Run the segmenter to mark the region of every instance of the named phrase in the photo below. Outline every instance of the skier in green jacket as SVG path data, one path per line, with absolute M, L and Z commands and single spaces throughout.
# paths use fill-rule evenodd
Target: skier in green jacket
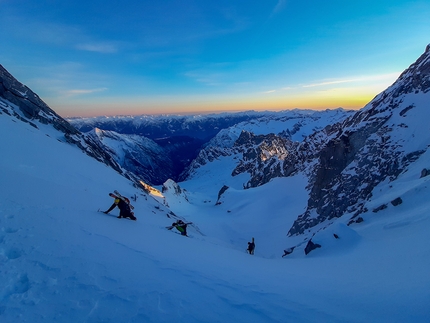
M 177 220 L 176 222 L 172 223 L 171 229 L 172 228 L 176 228 L 181 234 L 182 235 L 187 236 L 187 223 L 186 223 L 181 220 Z

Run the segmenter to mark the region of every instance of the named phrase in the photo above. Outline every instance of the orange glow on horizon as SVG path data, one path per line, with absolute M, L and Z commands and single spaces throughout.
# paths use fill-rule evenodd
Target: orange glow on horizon
M 68 117 L 86 117 L 105 116 L 128 115 L 146 115 L 173 114 L 177 115 L 186 114 L 203 114 L 229 112 L 235 112 L 251 110 L 262 111 L 267 110 L 272 111 L 276 111 L 296 109 L 303 109 L 320 110 L 342 108 L 356 110 L 363 108 L 373 97 L 368 95 L 343 98 L 334 98 L 330 96 L 292 98 L 288 99 L 276 97 L 270 99 L 266 98 L 255 98 L 247 100 L 195 100 L 174 102 L 140 103 L 139 102 L 117 103 L 112 102 L 105 104 L 96 103 L 92 104 L 57 106 L 58 114 Z

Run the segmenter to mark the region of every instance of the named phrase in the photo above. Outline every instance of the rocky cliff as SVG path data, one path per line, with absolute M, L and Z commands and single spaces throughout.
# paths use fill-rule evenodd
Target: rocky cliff
M 370 197 L 374 188 L 383 181 L 392 181 L 423 153 L 427 150 L 430 143 L 429 128 L 426 116 L 430 105 L 430 47 L 427 46 L 425 53 L 401 75 L 395 83 L 376 97 L 361 110 L 343 122 L 327 128 L 310 136 L 298 147 L 296 153 L 297 159 L 284 163 L 284 169 L 297 164 L 296 168 L 308 174 L 310 195 L 306 211 L 300 215 L 289 230 L 288 235 L 301 234 L 317 225 L 345 215 L 351 218 L 349 223 L 361 221 L 360 214 L 365 211 L 365 201 Z

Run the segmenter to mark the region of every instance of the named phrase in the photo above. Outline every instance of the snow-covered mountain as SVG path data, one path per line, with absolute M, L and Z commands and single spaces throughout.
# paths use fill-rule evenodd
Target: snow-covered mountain
M 269 123 L 248 124 L 244 123 L 222 131 L 203 149 L 187 171 L 186 176 L 204 181 L 206 174 L 211 173 L 203 166 L 218 159 L 232 160 L 223 168 L 233 176 L 243 174 L 241 186 L 247 188 L 261 186 L 278 177 L 293 176 L 304 174 L 308 180 L 309 199 L 305 211 L 301 212 L 288 231 L 289 236 L 306 233 L 309 239 L 321 228 L 335 222 L 335 218 L 346 217 L 350 223 L 363 221 L 362 213 L 369 210 L 368 202 L 375 193 L 374 189 L 383 182 L 392 182 L 426 151 L 430 142 L 429 127 L 426 120 L 429 116 L 430 92 L 430 51 L 428 46 L 425 53 L 403 73 L 393 85 L 377 96 L 359 112 L 350 113 L 334 111 L 315 113 L 316 118 L 321 116 L 320 127 L 313 126 L 301 131 L 300 122 L 282 132 L 285 123 L 273 132 Z M 227 186 L 228 178 L 218 187 Z M 297 128 L 297 132 L 290 131 Z M 303 119 L 309 123 L 309 119 Z
M 265 134 L 272 132 L 291 140 L 302 140 L 307 135 L 328 125 L 343 119 L 353 112 L 340 109 L 320 112 L 309 110 L 297 110 L 277 112 L 259 112 L 251 111 L 239 113 L 223 113 L 218 115 L 170 116 L 138 116 L 133 118 L 125 116 L 113 117 L 73 118 L 68 120 L 81 130 L 88 130 L 91 138 L 97 141 L 108 136 L 110 140 L 104 140 L 103 144 L 118 163 L 126 170 L 140 177 L 152 185 L 160 185 L 169 178 L 178 181 L 186 179 L 200 163 L 205 163 L 205 158 L 216 158 L 217 154 L 231 154 L 230 149 L 243 130 L 255 133 Z M 95 128 L 100 136 L 94 136 Z
M 180 116 L 182 115 L 162 115 L 120 116 L 108 117 L 104 116 L 88 118 L 71 118 L 67 119 L 71 124 L 81 131 L 86 132 L 92 131 L 95 129 L 101 129 L 123 135 L 136 135 L 151 139 L 159 145 L 165 150 L 165 156 L 161 156 L 160 161 L 155 155 L 152 164 L 163 163 L 165 159 L 171 159 L 173 162 L 173 168 L 160 172 L 158 177 L 151 176 L 154 180 L 150 183 L 157 185 L 161 184 L 168 179 L 180 180 L 180 175 L 196 157 L 204 144 L 212 138 L 221 130 L 246 120 L 253 120 L 265 115 L 274 114 L 274 112 L 262 112 L 248 111 L 246 112 Z M 142 171 L 132 166 L 135 161 L 141 164 L 148 164 L 145 160 L 140 161 L 135 159 L 129 160 L 125 159 L 122 165 L 126 169 L 133 173 Z M 167 177 L 163 177 L 163 173 L 170 175 Z M 149 147 L 146 149 L 150 150 L 153 148 Z M 140 150 L 139 146 L 136 150 Z
M 160 185 L 168 179 L 175 177 L 174 168 L 174 164 L 170 157 L 169 151 L 148 138 L 137 135 L 131 135 L 119 134 L 115 132 L 103 130 L 97 128 L 85 134 L 111 155 L 116 162 L 123 168 L 133 173 L 138 178 L 143 181 L 152 185 Z
M 36 94 L 27 87 L 14 78 L 4 67 L 0 65 L 0 107 L 2 112 L 12 116 L 21 121 L 27 122 L 37 129 L 37 125 L 32 121 L 36 120 L 43 124 L 49 124 L 67 135 L 73 136 L 80 133 L 66 121 L 59 116 L 42 101 L 37 94 Z
M 221 130 L 199 153 L 197 157 L 184 172 L 181 177 L 182 180 L 192 177 L 196 170 L 207 163 L 222 156 L 234 156 L 239 162 L 235 169 L 229 171 L 234 175 L 246 172 L 253 174 L 261 171 L 259 168 L 263 165 L 262 161 L 270 159 L 270 167 L 274 167 L 274 163 L 279 164 L 279 162 L 286 158 L 293 146 L 311 134 L 326 127 L 327 126 L 345 119 L 354 112 L 341 109 L 321 111 L 296 110 L 273 113 L 255 119 L 251 121 L 242 122 L 229 128 Z M 278 170 L 277 176 L 286 176 L 285 172 L 281 174 L 279 166 L 275 166 Z M 247 187 L 257 186 L 252 181 L 243 185 Z
M 52 122 L 46 122 L 47 110 L 30 116 L 21 110 L 28 99 L 21 94 L 15 102 L 9 95 L 15 89 L 0 86 L 0 137 L 6 139 L 0 163 L 0 322 L 338 322 L 428 322 L 430 318 L 430 246 L 427 242 L 430 228 L 429 173 L 430 158 L 427 119 L 430 50 L 428 46 L 424 55 L 403 74 L 396 83 L 361 110 L 348 116 L 338 112 L 330 112 L 337 120 L 327 126 L 328 117 L 323 117 L 319 126 L 310 122 L 296 131 L 284 131 L 260 124 L 221 132 L 209 146 L 232 150 L 199 164 L 185 181 L 178 183 L 168 179 L 160 189 L 145 187 L 146 192 L 107 163 L 101 163 L 82 151 L 52 116 Z M 107 194 L 116 189 L 131 198 L 138 221 L 117 218 L 95 211 L 107 209 L 113 201 Z M 105 148 L 104 143 L 117 134 L 99 131 L 85 136 L 72 127 L 69 131 L 85 147 Z M 187 238 L 165 228 L 178 218 L 190 223 Z M 341 217 L 323 218 L 330 206 L 342 210 L 350 199 L 351 203 Z M 247 243 L 254 237 L 256 244 L 255 256 L 246 255 Z M 124 149 L 131 138 L 120 138 Z M 296 232 L 286 235 L 291 228 L 297 228 Z
M 400 75 L 399 79 L 386 90 L 377 96 L 361 110 L 341 123 L 325 129 L 311 136 L 296 150 L 298 158 L 285 165 L 290 168 L 294 164 L 310 176 L 309 186 L 310 196 L 307 209 L 295 222 L 288 234 L 298 234 L 321 223 L 346 215 L 353 222 L 363 220 L 359 215 L 368 210 L 366 203 L 372 196 L 376 187 L 381 183 L 395 181 L 401 173 L 407 171 L 409 166 L 428 150 L 430 142 L 430 128 L 427 121 L 430 115 L 430 45 L 419 59 Z M 307 161 L 311 150 L 313 160 Z
M 142 180 L 151 185 L 160 185 L 169 179 L 178 180 L 179 176 L 195 157 L 200 149 L 203 142 L 187 136 L 177 136 L 160 139 L 156 141 L 150 139 L 144 136 L 131 134 L 122 134 L 111 131 L 96 128 L 85 133 L 84 137 L 103 148 L 121 167 L 136 178 Z
M 120 166 L 107 152 L 99 143 L 84 135 L 65 120 L 57 114 L 42 101 L 37 94 L 14 78 L 4 67 L 0 65 L 0 114 L 4 114 L 9 116 L 14 120 L 26 122 L 36 129 L 40 129 L 42 125 L 48 125 L 60 131 L 56 135 L 57 140 L 70 143 L 76 146 L 88 155 L 107 165 L 128 178 L 133 178 L 133 174 L 129 173 Z

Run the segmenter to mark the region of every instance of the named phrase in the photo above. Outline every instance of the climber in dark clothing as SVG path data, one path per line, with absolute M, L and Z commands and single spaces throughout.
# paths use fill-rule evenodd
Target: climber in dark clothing
M 123 197 L 122 198 L 111 193 L 109 195 L 115 199 L 114 202 L 110 208 L 106 211 L 103 213 L 107 214 L 111 211 L 116 207 L 120 208 L 120 213 L 118 217 L 116 218 L 129 218 L 132 220 L 137 220 L 137 219 L 134 215 L 134 213 L 130 210 L 133 208 L 130 203 L 129 200 Z
M 250 253 L 248 254 L 254 255 L 254 251 L 255 247 L 254 236 L 252 239 L 252 242 L 248 242 L 248 246 L 247 251 Z
M 181 220 L 178 220 L 174 223 L 172 223 L 172 228 L 176 228 L 181 234 L 182 235 L 187 236 L 187 224 Z

